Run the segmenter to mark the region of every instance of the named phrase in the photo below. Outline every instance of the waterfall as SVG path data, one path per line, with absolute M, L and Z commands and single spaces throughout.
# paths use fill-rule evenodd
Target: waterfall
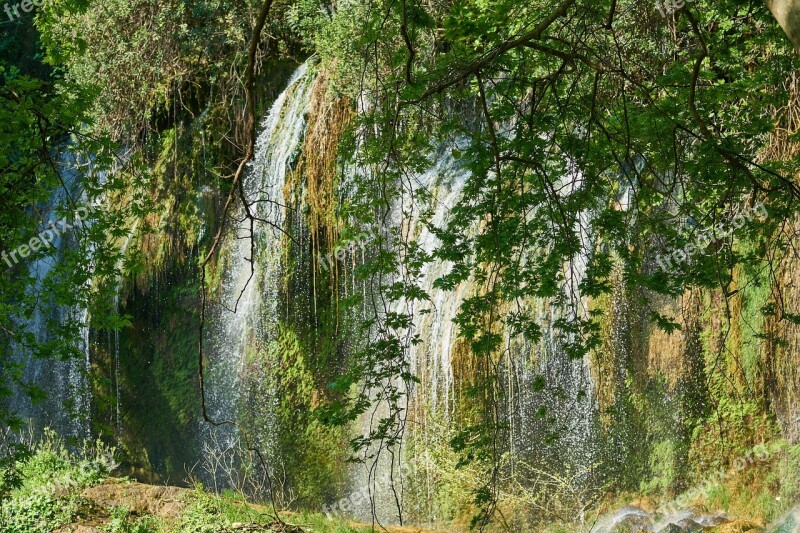
M 465 295 L 466 287 L 464 283 L 453 291 L 443 290 L 434 286 L 435 281 L 449 272 L 451 264 L 443 262 L 428 262 L 423 266 L 418 282 L 430 297 L 430 313 L 416 315 L 415 329 L 423 333 L 422 344 L 409 346 L 409 355 L 412 372 L 422 380 L 420 388 L 429 394 L 432 408 L 441 411 L 447 419 L 455 407 L 453 393 L 454 379 L 451 361 L 451 350 L 458 333 L 453 321 Z M 442 228 L 446 226 L 450 210 L 461 198 L 463 188 L 470 174 L 452 157 L 450 150 L 440 150 L 434 158 L 432 167 L 415 179 L 414 187 L 417 191 L 424 190 L 432 194 L 433 215 L 427 224 L 422 224 L 417 211 L 410 222 L 419 233 L 415 240 L 424 252 L 432 255 L 440 243 L 429 227 Z M 466 140 L 458 140 L 455 148 L 464 149 Z
M 242 187 L 250 212 L 256 220 L 251 226 L 242 206 L 228 223 L 229 227 L 220 253 L 218 297 L 209 303 L 209 323 L 205 338 L 207 374 L 206 400 L 211 419 L 239 421 L 242 414 L 243 392 L 253 384 L 248 382 L 248 366 L 274 335 L 278 308 L 278 288 L 281 275 L 281 257 L 283 230 L 286 214 L 283 191 L 288 173 L 296 162 L 305 131 L 307 110 L 313 78 L 306 63 L 295 71 L 284 91 L 276 99 L 262 125 L 257 139 L 254 158 L 247 168 Z M 203 423 L 202 436 L 205 452 L 213 453 L 233 447 L 238 434 L 233 426 L 211 428 Z M 267 446 L 273 429 L 268 421 L 266 427 L 246 429 L 256 434 L 256 441 Z M 267 405 L 256 406 L 268 419 L 275 400 L 274 394 L 268 394 Z
M 591 213 L 583 212 L 575 227 L 583 243 L 582 252 L 564 265 L 563 291 L 572 305 L 561 307 L 539 300 L 524 303 L 535 311 L 545 336 L 538 344 L 511 339 L 506 333 L 507 354 L 500 377 L 505 392 L 503 416 L 509 428 L 507 447 L 511 472 L 518 468 L 564 468 L 576 485 L 586 482 L 594 459 L 594 427 L 597 416 L 590 367 L 587 359 L 573 360 L 564 352 L 556 331 L 549 325 L 564 315 L 584 316 L 588 305 L 579 290 L 594 243 L 591 233 Z M 397 514 L 394 490 L 399 494 L 406 519 L 410 508 L 416 509 L 412 521 L 436 523 L 440 519 L 432 508 L 425 510 L 439 488 L 423 474 L 421 493 L 416 501 L 403 501 L 405 480 L 399 480 L 398 470 L 420 473 L 420 467 L 430 460 L 429 451 L 449 445 L 446 433 L 457 427 L 454 418 L 458 408 L 453 357 L 459 332 L 454 320 L 465 298 L 473 295 L 477 288 L 468 281 L 451 290 L 436 288 L 435 282 L 450 271 L 449 263 L 437 260 L 426 263 L 413 281 L 430 297 L 428 302 L 396 302 L 391 311 L 413 315 L 413 330 L 420 339 L 407 347 L 406 354 L 412 373 L 420 380 L 409 393 L 411 424 L 407 422 L 402 455 L 381 458 L 375 463 L 357 467 L 350 500 L 357 503 L 354 516 L 367 520 L 374 511 L 381 523 L 396 523 Z M 408 178 L 412 192 L 393 207 L 392 224 L 397 227 L 426 254 L 433 254 L 440 242 L 431 228 L 445 228 L 452 208 L 460 201 L 471 174 L 451 156 L 454 150 L 463 151 L 468 140 L 457 139 L 452 146 L 440 145 L 431 155 L 429 169 Z M 569 194 L 580 190 L 581 176 L 574 172 L 563 178 L 566 187 L 557 187 Z M 374 422 L 371 411 L 359 421 L 359 433 L 366 436 Z M 545 443 L 553 432 L 559 433 L 559 446 Z M 364 486 L 370 486 L 374 504 L 363 499 Z M 542 378 L 547 387 L 538 393 L 533 384 Z M 549 421 L 537 415 L 544 407 Z M 409 452 L 408 443 L 415 439 L 414 451 Z M 519 472 L 521 481 L 533 472 Z M 378 407 L 377 416 L 387 411 Z
M 74 237 L 68 232 L 63 235 L 53 231 L 50 253 L 40 256 L 28 264 L 28 272 L 34 283 L 30 289 L 37 302 L 32 317 L 28 319 L 20 318 L 19 322 L 23 330 L 32 335 L 37 343 L 51 342 L 54 338 L 50 331 L 52 324 L 79 323 L 81 336 L 75 349 L 83 354 L 81 359 L 74 358 L 62 360 L 52 358 L 42 359 L 35 357 L 27 346 L 20 344 L 13 345 L 14 361 L 22 367 L 23 382 L 41 389 L 47 395 L 41 402 L 32 402 L 23 391 L 17 391 L 11 401 L 11 411 L 32 424 L 37 431 L 49 426 L 64 437 L 80 440 L 91 438 L 91 393 L 89 381 L 90 361 L 90 334 L 88 310 L 80 307 L 66 308 L 55 303 L 47 287 L 48 278 L 52 276 L 59 260 L 59 255 L 74 245 Z M 80 189 L 80 175 L 76 158 L 68 152 L 59 160 L 58 170 L 64 185 L 54 190 L 47 205 L 37 207 L 44 217 L 37 229 L 42 232 L 53 226 L 57 221 L 54 216 L 59 208 L 72 206 L 72 198 L 84 199 Z
M 296 71 L 262 123 L 253 162 L 249 165 L 241 187 L 255 221 L 252 226 L 242 207 L 230 220 L 219 256 L 217 289 L 210 301 L 205 341 L 208 410 L 213 419 L 241 422 L 250 398 L 258 398 L 258 423 L 249 423 L 244 430 L 268 455 L 276 424 L 274 412 L 278 400 L 270 383 L 257 380 L 268 373 L 260 366 L 273 364 L 261 356 L 276 337 L 277 316 L 281 316 L 279 285 L 286 275 L 283 257 L 285 231 L 304 243 L 307 236 L 303 215 L 291 219 L 284 201 L 287 179 L 297 162 L 304 138 L 313 77 L 305 64 Z M 543 302 L 526 302 L 537 311 L 545 336 L 536 346 L 507 338 L 509 348 L 501 378 L 506 390 L 504 416 L 510 428 L 507 446 L 511 454 L 511 468 L 540 461 L 543 444 L 553 429 L 535 415 L 544 407 L 551 413 L 564 444 L 548 458 L 551 464 L 574 463 L 576 468 L 591 463 L 591 429 L 595 418 L 591 379 L 587 360 L 569 360 L 549 324 L 572 309 L 555 309 Z M 421 443 L 422 454 L 443 442 L 426 442 L 440 425 L 448 431 L 455 427 L 458 404 L 453 356 L 458 332 L 454 319 L 464 299 L 476 290 L 468 281 L 451 291 L 437 288 L 434 282 L 449 272 L 450 265 L 440 261 L 427 262 L 414 280 L 430 297 L 430 302 L 396 302 L 391 311 L 412 314 L 420 342 L 411 344 L 405 353 L 412 371 L 421 381 L 408 393 L 415 424 L 406 431 Z M 460 138 L 451 146 L 441 145 L 431 153 L 429 169 L 410 176 L 411 194 L 393 205 L 391 225 L 402 228 L 423 252 L 431 255 L 440 244 L 432 228 L 445 228 L 451 210 L 460 201 L 471 174 L 452 156 L 454 149 L 462 151 L 468 141 Z M 353 515 L 367 519 L 374 511 L 386 524 L 397 520 L 392 470 L 422 461 L 404 451 L 402 456 L 384 456 L 373 471 L 370 464 L 354 466 L 350 491 Z M 215 429 L 204 423 L 200 431 L 205 454 L 225 453 L 234 447 L 239 434 L 233 425 Z M 565 265 L 564 293 L 576 294 L 589 257 L 586 251 Z M 590 226 L 590 213 L 582 214 L 579 229 L 586 250 L 592 250 L 591 235 L 583 229 Z M 367 413 L 352 430 L 367 435 L 373 421 Z M 308 266 L 307 246 L 299 245 L 293 263 Z M 534 392 L 533 384 L 543 376 L 551 393 Z M 564 190 L 575 192 L 581 186 L 579 177 L 569 176 L 573 183 Z M 362 496 L 368 485 L 375 499 L 375 507 Z M 227 481 L 212 475 L 216 487 Z M 432 484 L 425 488 L 431 495 L 436 489 Z M 448 435 L 436 434 L 440 441 Z

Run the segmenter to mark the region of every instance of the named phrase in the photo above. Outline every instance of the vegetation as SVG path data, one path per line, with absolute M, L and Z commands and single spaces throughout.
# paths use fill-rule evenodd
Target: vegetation
M 738 328 L 751 340 L 764 335 L 753 312 L 791 325 L 796 319 L 791 307 L 781 303 L 788 286 L 768 277 L 791 252 L 797 196 L 793 135 L 797 125 L 785 122 L 794 97 L 783 92 L 797 57 L 765 7 L 737 2 L 694 3 L 663 19 L 651 5 L 638 2 L 564 3 L 464 2 L 429 5 L 389 2 L 379 5 L 352 2 L 341 6 L 333 17 L 322 17 L 311 5 L 299 3 L 293 15 L 298 27 L 336 76 L 336 88 L 353 96 L 367 94 L 372 105 L 360 115 L 362 132 L 359 165 L 373 171 L 357 174 L 352 213 L 361 225 L 385 217 L 406 194 L 423 205 L 425 191 L 414 190 L 406 177 L 427 167 L 443 145 L 470 171 L 462 197 L 452 206 L 446 226 L 430 227 L 442 244 L 432 253 L 422 252 L 400 226 L 366 272 L 392 281 L 380 287 L 390 302 L 425 302 L 430 298 L 418 281 L 425 266 L 435 261 L 451 261 L 450 271 L 434 282 L 437 289 L 456 290 L 467 282 L 472 289 L 455 318 L 461 338 L 468 344 L 477 379 L 468 386 L 473 412 L 465 410 L 452 445 L 465 463 L 481 465 L 483 482 L 474 488 L 477 527 L 503 520 L 498 504 L 509 472 L 505 460 L 510 428 L 501 406 L 508 394 L 501 369 L 509 365 L 508 336 L 536 345 L 544 336 L 537 300 L 562 311 L 551 323 L 560 350 L 574 359 L 611 355 L 605 380 L 613 387 L 601 408 L 611 416 L 606 438 L 612 460 L 600 472 L 610 472 L 617 490 L 629 489 L 650 478 L 644 489 L 680 487 L 688 455 L 720 454 L 729 462 L 736 451 L 771 436 L 774 421 L 757 422 L 777 389 L 794 389 L 795 383 L 765 384 L 763 346 L 726 332 Z M 378 386 L 388 377 L 403 378 L 404 385 L 386 393 L 391 405 L 389 420 L 356 446 L 377 442 L 397 443 L 406 423 L 401 391 L 414 385 L 404 354 L 420 339 L 408 313 L 376 315 L 378 338 L 355 357 L 351 380 Z M 677 331 L 691 338 L 680 348 L 680 366 L 654 375 L 646 365 Z M 665 306 L 665 297 L 690 301 L 695 290 L 710 296 L 706 321 L 694 311 Z M 352 420 L 371 405 L 368 386 L 340 419 Z M 713 451 L 704 447 L 705 435 L 716 443 L 729 438 L 732 446 Z M 610 298 L 610 306 L 585 310 L 586 300 Z M 746 219 L 743 213 L 763 204 L 765 216 Z M 677 403 L 665 401 L 675 389 L 683 398 Z M 712 237 L 697 241 L 707 228 L 714 228 Z M 754 387 L 764 392 L 754 397 L 744 392 Z M 743 281 L 744 271 L 758 279 Z M 661 256 L 676 257 L 664 266 Z M 684 432 L 674 435 L 675 420 Z
M 0 506 L 0 519 L 5 531 L 17 533 L 31 533 L 52 530 L 63 524 L 69 523 L 79 514 L 82 503 L 78 493 L 82 489 L 96 484 L 109 474 L 109 468 L 114 466 L 113 461 L 115 450 L 100 443 L 86 443 L 78 454 L 69 453 L 63 441 L 50 431 L 46 431 L 43 439 L 36 441 L 29 439 L 21 441 L 27 453 L 4 466 L 2 472 L 3 483 L 2 488 L 3 500 Z
M 267 508 L 250 505 L 238 494 L 229 492 L 217 497 L 204 491 L 201 485 L 180 492 L 176 505 L 180 512 L 169 514 L 150 514 L 141 512 L 141 507 L 156 504 L 157 496 L 148 502 L 143 495 L 133 495 L 129 500 L 129 505 L 137 510 L 121 505 L 104 508 L 98 494 L 82 492 L 89 487 L 102 487 L 111 471 L 119 465 L 113 461 L 117 451 L 101 443 L 85 443 L 78 453 L 68 451 L 63 441 L 48 430 L 43 439 L 37 441 L 25 440 L 30 455 L 3 469 L 3 501 L 0 507 L 0 519 L 5 533 L 49 533 L 63 526 L 73 524 L 102 524 L 102 530 L 111 533 L 162 533 L 173 532 L 214 533 L 245 528 L 249 531 L 271 532 L 274 515 Z M 313 514 L 303 514 L 281 519 L 301 524 L 313 531 L 344 533 L 356 533 L 364 528 Z M 129 479 L 113 480 L 112 490 L 124 491 L 125 486 L 135 486 Z M 292 531 L 290 527 L 275 530 Z
M 392 520 L 484 529 L 528 530 L 565 524 L 635 498 L 674 499 L 701 481 L 707 469 L 729 468 L 753 446 L 769 445 L 772 458 L 711 491 L 703 503 L 764 522 L 778 517 L 797 499 L 800 386 L 800 298 L 796 243 L 799 199 L 797 31 L 778 1 L 696 0 L 668 13 L 660 5 L 630 0 L 367 2 L 179 0 L 54 0 L 4 25 L 0 46 L 0 278 L 0 425 L 14 432 L 49 410 L 42 361 L 64 361 L 72 388 L 66 403 L 109 446 L 117 446 L 124 470 L 140 479 L 189 483 L 199 467 L 206 483 L 219 479 L 208 467 L 209 437 L 225 450 L 225 485 L 240 490 L 236 499 L 195 491 L 178 517 L 151 516 L 123 507 L 106 510 L 108 531 L 218 531 L 262 521 L 264 510 L 244 503 L 242 496 L 305 511 L 354 494 L 353 462 L 366 469 L 369 488 L 385 485 Z M 79 494 L 108 475 L 91 457 L 67 453 L 84 435 L 71 427 L 38 443 L 7 440 L 0 462 L 0 523 L 14 531 L 51 530 L 92 513 Z M 250 282 L 270 298 L 247 318 L 230 419 L 214 418 L 207 335 L 227 326 L 219 305 L 233 261 L 226 243 L 249 238 Z M 306 61 L 314 75 L 300 142 L 289 155 L 282 197 L 248 198 L 244 183 L 257 152 L 257 127 L 299 63 Z M 36 244 L 51 220 L 77 226 L 50 246 Z M 61 475 L 75 481 L 64 495 L 38 489 Z M 279 233 L 278 250 L 264 250 L 256 226 Z M 364 250 L 339 256 L 355 235 L 369 237 Z M 284 214 L 267 220 L 252 207 L 262 201 Z M 348 529 L 303 515 L 297 522 Z M 90 217 L 75 225 L 81 206 Z

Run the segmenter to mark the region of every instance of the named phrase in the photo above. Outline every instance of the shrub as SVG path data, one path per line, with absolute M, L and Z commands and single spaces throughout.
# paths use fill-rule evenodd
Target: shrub
M 62 440 L 51 430 L 46 430 L 40 439 L 19 440 L 31 451 L 6 466 L 0 474 L 0 479 L 15 478 L 14 483 L 8 487 L 0 502 L 0 520 L 4 533 L 39 533 L 51 531 L 57 527 L 71 521 L 81 503 L 77 493 L 82 489 L 95 484 L 102 480 L 116 465 L 113 460 L 115 450 L 100 442 L 88 443 L 78 452 L 71 454 Z

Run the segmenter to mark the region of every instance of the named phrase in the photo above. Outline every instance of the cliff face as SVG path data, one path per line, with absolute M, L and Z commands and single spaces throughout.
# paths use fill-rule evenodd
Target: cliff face
M 0 383 L 0 420 L 16 426 L 18 413 L 77 441 L 94 436 L 121 446 L 124 471 L 145 482 L 193 482 L 288 508 L 320 508 L 365 520 L 533 531 L 556 525 L 571 531 L 629 502 L 637 507 L 611 516 L 635 526 L 663 515 L 714 518 L 717 508 L 762 525 L 786 512 L 800 495 L 800 299 L 797 252 L 800 94 L 797 60 L 783 35 L 800 44 L 800 2 L 705 0 L 671 3 L 483 0 L 421 2 L 301 2 L 187 3 L 182 0 L 63 0 L 13 22 L 0 41 L 0 116 L 5 116 L 0 159 L 0 196 L 7 204 L 0 234 L 6 249 L 34 226 L 78 200 L 109 208 L 80 231 L 6 270 L 0 320 L 4 383 Z M 0 454 L 0 497 L 16 478 Z M 68 153 L 54 165 L 55 138 Z
M 579 252 L 554 268 L 563 274 L 548 295 L 496 302 L 489 276 L 461 276 L 450 269 L 462 257 L 441 250 L 447 225 L 464 220 L 476 193 L 466 132 L 480 137 L 481 110 L 476 98 L 443 102 L 437 116 L 404 126 L 423 137 L 457 115 L 463 136 L 438 135 L 423 152 L 402 155 L 414 164 L 392 169 L 369 151 L 369 140 L 396 126 L 391 117 L 367 130 L 361 121 L 375 104 L 335 91 L 336 75 L 313 60 L 296 72 L 293 62 L 268 62 L 255 91 L 262 114 L 256 153 L 227 220 L 222 217 L 243 124 L 225 94 L 210 96 L 208 87 L 195 85 L 180 108 L 181 82 L 158 104 L 146 133 L 136 140 L 153 171 L 152 210 L 131 224 L 137 234 L 129 251 L 145 257 L 145 265 L 123 281 L 117 309 L 131 317 L 131 327 L 114 336 L 95 331 L 88 349 L 94 374 L 91 416 L 95 431 L 125 447 L 128 470 L 144 480 L 200 478 L 207 484 L 302 507 L 332 506 L 365 519 L 375 511 L 382 520 L 462 524 L 476 511 L 474 494 L 492 499 L 517 530 L 549 522 L 574 520 L 576 511 L 600 508 L 614 497 L 634 493 L 665 501 L 691 486 L 709 468 L 725 468 L 757 444 L 774 443 L 776 456 L 766 467 L 749 471 L 755 489 L 736 492 L 736 481 L 710 501 L 733 503 L 762 517 L 783 509 L 768 502 L 796 498 L 796 445 L 800 436 L 800 321 L 795 311 L 800 305 L 795 251 L 785 247 L 751 267 L 736 269 L 719 290 L 691 288 L 673 299 L 625 281 L 676 265 L 660 258 L 650 236 L 634 234 L 631 246 L 643 249 L 639 258 L 612 256 L 607 295 L 591 297 L 581 293 L 591 259 L 607 244 L 594 237 L 592 208 L 577 213 Z M 201 290 L 198 267 L 219 227 L 223 226 L 222 245 L 208 267 L 203 363 L 207 368 L 205 399 L 213 420 L 235 422 L 215 428 L 202 420 L 198 378 Z M 790 104 L 776 112 L 780 128 L 765 142 L 764 159 L 788 161 L 797 156 L 797 81 L 790 79 Z M 584 356 L 557 329 L 592 317 L 598 341 Z M 582 176 L 557 178 L 560 202 L 581 188 Z M 745 236 L 713 245 L 752 255 L 757 246 Z M 630 209 L 621 178 L 611 200 L 615 216 Z M 523 314 L 536 317 L 536 331 L 514 332 L 515 318 Z M 486 219 L 460 228 L 466 236 L 485 238 Z M 479 322 L 465 319 L 464 308 L 492 309 Z M 770 222 L 791 243 L 796 223 Z M 518 271 L 507 269 L 505 290 L 515 294 Z M 348 397 L 363 401 L 361 412 L 340 409 Z M 593 331 L 589 326 L 569 332 L 576 338 Z M 364 464 L 347 464 L 354 450 Z M 490 477 L 495 493 L 480 492 Z M 776 12 L 779 20 L 790 21 L 789 11 Z M 546 255 L 546 245 L 529 253 Z
M 446 272 L 444 265 L 430 264 L 415 278 L 431 298 L 414 320 L 416 340 L 405 355 L 418 381 L 410 390 L 405 428 L 391 459 L 375 462 L 376 471 L 346 466 L 348 438 L 369 433 L 377 422 L 361 418 L 340 428 L 323 425 L 311 412 L 338 396 L 329 386 L 350 366 L 364 336 L 357 324 L 369 317 L 373 286 L 355 272 L 380 250 L 369 237 L 354 247 L 342 246 L 351 236 L 346 217 L 353 167 L 345 161 L 341 141 L 354 112 L 348 100 L 329 91 L 326 74 L 308 71 L 276 99 L 261 131 L 260 147 L 245 188 L 254 205 L 264 201 L 251 253 L 249 229 L 230 227 L 227 244 L 210 276 L 212 301 L 226 304 L 211 314 L 206 357 L 211 377 L 206 394 L 214 416 L 236 420 L 240 427 L 219 434 L 199 421 L 196 382 L 196 317 L 185 309 L 197 307 L 196 243 L 176 243 L 166 251 L 163 237 L 148 237 L 153 269 L 130 284 L 121 308 L 133 316 L 134 328 L 122 336 L 122 441 L 139 471 L 180 477 L 189 463 L 209 483 L 237 487 L 256 497 L 270 493 L 283 504 L 310 507 L 346 501 L 347 513 L 368 517 L 372 510 L 367 498 L 354 498 L 368 484 L 384 520 L 399 521 L 394 493 L 402 470 L 404 490 L 400 505 L 407 521 L 461 523 L 471 512 L 471 494 L 482 482 L 478 463 L 462 467 L 453 447 L 463 429 L 481 423 L 488 404 L 494 407 L 499 429 L 501 504 L 517 528 L 572 518 L 575 507 L 595 507 L 613 494 L 643 492 L 664 499 L 690 486 L 707 467 L 728 465 L 752 446 L 782 438 L 794 444 L 798 436 L 798 326 L 791 311 L 800 303 L 792 253 L 787 251 L 755 270 L 738 271 L 726 292 L 690 290 L 675 300 L 626 287 L 617 273 L 612 278 L 614 290 L 604 298 L 583 298 L 583 308 L 600 316 L 602 342 L 587 358 L 571 359 L 549 327 L 568 311 L 542 300 L 525 303 L 537 311 L 544 335 L 539 342 L 523 342 L 499 328 L 506 349 L 489 362 L 475 357 L 454 321 L 465 298 L 482 293 L 481 285 L 470 281 L 446 291 L 435 284 Z M 396 210 L 386 227 L 402 228 L 407 241 L 431 254 L 438 245 L 433 229 L 447 224 L 450 210 L 463 193 L 466 171 L 444 151 L 427 156 L 431 164 L 412 177 L 413 189 L 427 194 Z M 171 227 L 166 221 L 190 210 L 197 239 L 212 232 L 219 207 L 209 200 L 197 170 L 208 166 L 202 122 L 175 136 L 190 156 L 175 167 L 162 167 L 170 181 L 183 174 L 191 183 L 155 226 Z M 239 478 L 213 462 L 221 459 L 260 471 L 247 443 L 255 444 L 272 462 L 266 474 L 274 485 Z M 758 479 L 792 471 L 792 461 L 782 455 L 753 476 Z M 778 480 L 750 498 L 779 494 L 790 499 L 797 488 Z M 650 319 L 654 311 L 672 318 L 677 326 L 659 329 Z M 492 388 L 476 396 L 474 388 L 496 372 Z M 355 296 L 368 296 L 355 306 L 347 302 Z M 544 498 L 548 501 L 532 513 L 530 506 Z M 112 416 L 100 408 L 96 420 Z

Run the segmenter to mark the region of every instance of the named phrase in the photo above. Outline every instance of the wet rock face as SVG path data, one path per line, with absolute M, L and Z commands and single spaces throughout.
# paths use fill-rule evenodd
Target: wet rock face
M 669 524 L 669 526 L 677 526 L 677 531 L 681 531 L 692 532 L 703 531 L 704 527 L 698 522 L 691 518 L 687 518 L 678 521 L 674 523 Z
M 784 517 L 772 526 L 769 533 L 800 533 L 800 506 L 791 511 Z
M 592 529 L 592 533 L 639 533 L 643 532 L 666 533 L 685 533 L 706 531 L 710 528 L 715 528 L 730 523 L 730 518 L 723 512 L 710 513 L 691 510 L 683 510 L 669 516 L 661 516 L 647 511 L 638 506 L 626 506 L 619 510 L 609 517 L 600 520 L 597 526 Z
M 596 526 L 592 529 L 592 533 L 620 533 L 624 532 L 637 533 L 642 531 L 649 532 L 654 531 L 654 523 L 652 518 L 652 514 L 637 506 L 627 506 L 620 509 L 610 516 L 601 518 Z

